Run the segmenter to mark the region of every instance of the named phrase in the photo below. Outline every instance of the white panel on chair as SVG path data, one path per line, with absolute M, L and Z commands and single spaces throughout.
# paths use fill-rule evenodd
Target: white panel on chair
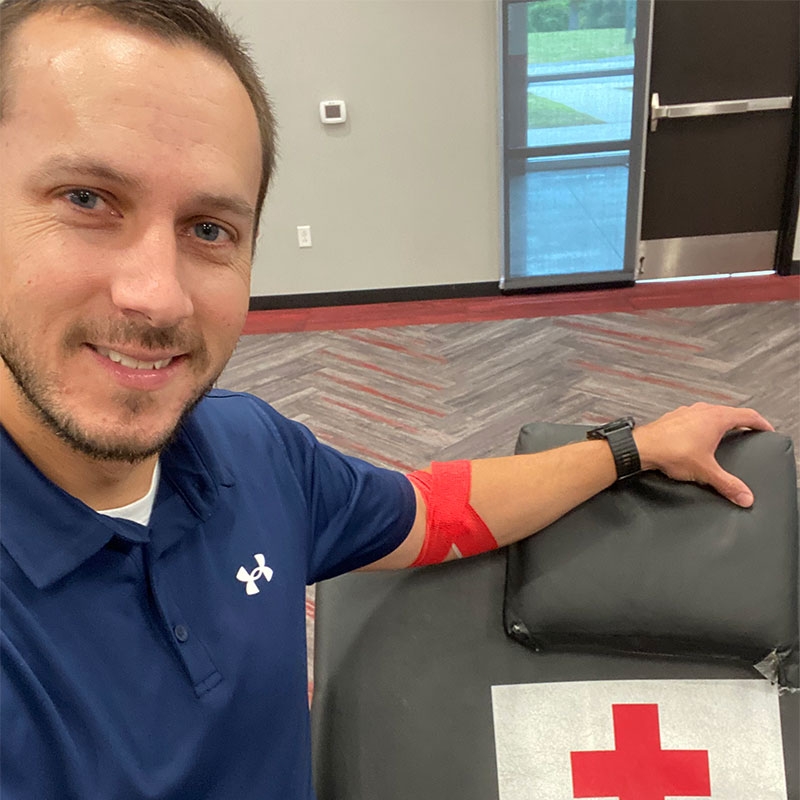
M 493 711 L 500 800 L 566 800 L 609 797 L 621 800 L 672 800 L 676 798 L 727 800 L 787 800 L 777 689 L 764 680 L 642 680 L 638 681 L 602 681 L 492 686 Z

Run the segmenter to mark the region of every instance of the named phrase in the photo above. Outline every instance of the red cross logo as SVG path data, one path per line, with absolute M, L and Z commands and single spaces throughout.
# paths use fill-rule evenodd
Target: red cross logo
M 612 704 L 616 750 L 607 751 L 584 751 L 571 753 L 574 798 L 614 797 L 620 800 L 663 800 L 667 797 L 711 797 L 708 757 L 708 750 L 661 750 L 658 704 Z

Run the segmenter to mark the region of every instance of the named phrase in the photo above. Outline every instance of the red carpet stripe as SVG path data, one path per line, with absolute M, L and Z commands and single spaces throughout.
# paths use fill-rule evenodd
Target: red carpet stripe
M 648 320 L 658 320 L 679 327 L 692 327 L 696 324 L 694 320 L 683 319 L 672 314 L 669 309 L 660 310 L 656 309 L 644 309 L 627 312 L 633 315 L 642 317 Z
M 244 334 L 280 332 L 365 329 L 426 324 L 437 324 L 623 312 L 634 313 L 647 310 L 792 300 L 800 298 L 800 277 L 772 275 L 733 277 L 701 281 L 692 280 L 663 283 L 639 283 L 632 287 L 616 289 L 551 292 L 478 298 L 386 303 L 249 312 Z
M 440 391 L 444 389 L 445 387 L 413 378 L 378 366 L 369 362 L 352 358 L 333 352 L 327 348 L 320 351 L 322 354 L 335 358 L 341 362 L 371 370 L 408 383 L 424 388 Z
M 419 429 L 399 421 L 370 411 L 361 407 L 351 405 L 341 401 L 335 400 L 332 398 L 323 396 L 321 399 L 327 403 L 350 411 L 368 419 L 414 434 L 420 434 Z
M 565 327 L 586 332 L 655 344 L 659 344 L 671 347 L 699 352 L 703 352 L 704 348 L 698 345 L 656 337 L 638 334 L 631 332 L 620 331 L 590 324 L 576 322 L 569 320 L 566 320 L 555 323 L 560 327 Z
M 677 389 L 686 392 L 688 397 L 699 395 L 722 402 L 734 405 L 738 404 L 735 398 L 724 394 L 706 390 L 680 382 L 610 368 L 577 360 L 570 363 L 588 370 L 600 373 L 665 387 Z
M 655 356 L 682 363 L 686 363 L 687 355 L 682 353 L 671 353 L 661 349 L 641 347 L 632 344 L 626 341 L 617 341 L 604 337 L 587 334 L 583 340 L 597 343 L 613 347 L 624 348 L 625 351 Z
M 392 342 L 383 341 L 377 338 L 352 333 L 344 334 L 351 339 L 372 345 L 385 348 L 418 358 L 432 361 L 444 364 L 448 363 L 447 359 L 443 357 L 415 351 L 403 345 Z
M 433 409 L 427 408 L 384 393 L 365 385 L 344 379 L 338 378 L 323 371 L 318 374 L 340 385 L 373 395 L 392 403 L 436 417 L 443 418 L 448 415 L 444 412 L 438 411 Z

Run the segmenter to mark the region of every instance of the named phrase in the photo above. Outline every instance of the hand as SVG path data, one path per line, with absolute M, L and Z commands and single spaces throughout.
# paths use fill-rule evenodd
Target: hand
M 738 428 L 773 431 L 772 425 L 754 410 L 698 403 L 688 407 L 681 407 L 648 424 L 635 429 L 634 433 L 643 469 L 658 469 L 671 478 L 682 481 L 689 481 L 709 485 L 730 501 L 742 507 L 751 507 L 754 495 L 743 481 L 722 469 L 713 455 L 725 433 Z

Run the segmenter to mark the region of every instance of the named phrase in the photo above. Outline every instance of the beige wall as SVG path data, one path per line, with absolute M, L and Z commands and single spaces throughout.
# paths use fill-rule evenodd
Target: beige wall
M 280 127 L 281 153 L 277 177 L 268 197 L 252 281 L 252 296 L 494 281 L 500 276 L 500 186 L 497 11 L 493 0 L 225 0 L 220 4 L 232 24 L 248 38 L 276 107 Z M 323 99 L 343 99 L 347 102 L 348 122 L 338 126 L 322 126 L 317 106 Z M 313 248 L 298 249 L 296 226 L 311 224 Z

